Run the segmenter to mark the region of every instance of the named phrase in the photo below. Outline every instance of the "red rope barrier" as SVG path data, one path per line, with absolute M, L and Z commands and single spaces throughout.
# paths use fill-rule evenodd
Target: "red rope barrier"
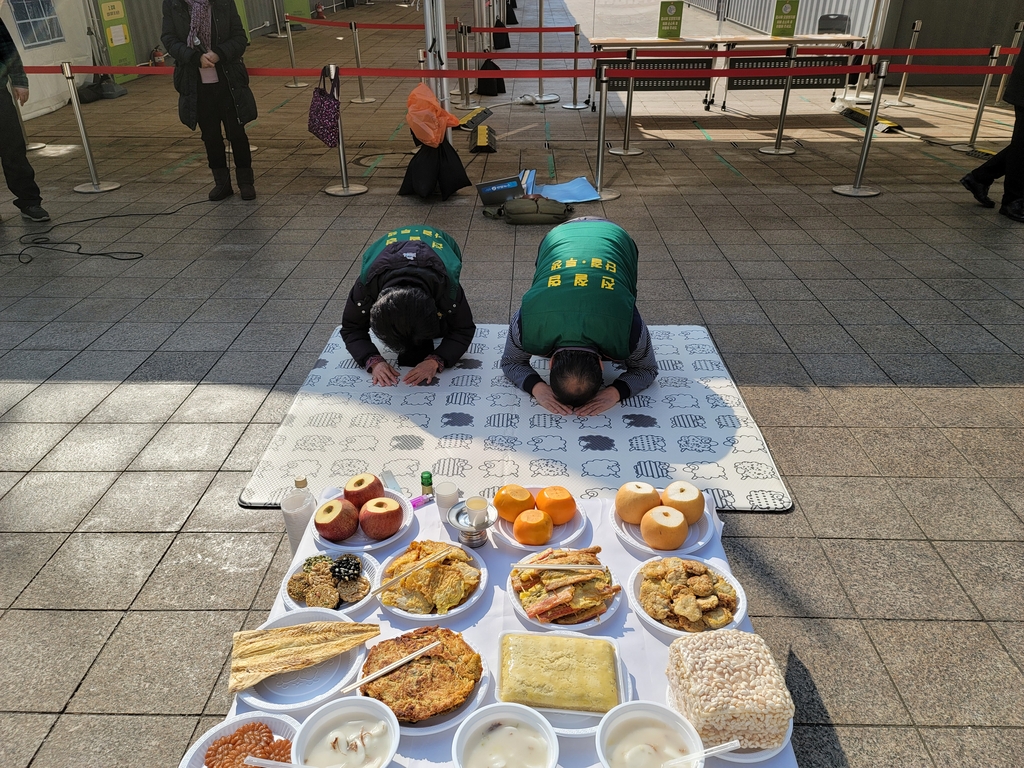
M 470 27 L 468 31 L 472 33 L 554 33 L 575 32 L 575 27 L 552 27 L 548 28 L 540 27 L 532 27 L 528 28 L 496 27 L 489 28 L 485 27 Z
M 355 22 L 357 28 L 364 29 L 386 29 L 409 30 L 425 30 L 424 24 L 394 24 Z M 318 19 L 308 19 L 301 17 L 297 17 L 285 14 L 285 19 L 292 22 L 298 23 L 332 27 L 350 28 L 350 22 L 342 22 Z M 446 24 L 445 28 L 449 30 L 454 30 L 457 28 L 455 24 Z
M 1009 66 L 998 66 L 994 67 L 982 66 L 955 66 L 903 64 L 894 64 L 889 67 L 889 71 L 895 73 L 907 72 L 917 74 L 941 74 L 984 75 L 992 74 L 996 75 L 1009 74 L 1013 68 Z

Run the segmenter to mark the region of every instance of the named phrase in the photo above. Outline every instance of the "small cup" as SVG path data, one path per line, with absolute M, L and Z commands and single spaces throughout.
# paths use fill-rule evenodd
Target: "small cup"
M 467 515 L 469 519 L 470 525 L 479 530 L 486 526 L 488 515 L 488 504 L 487 499 L 481 496 L 473 496 L 466 499 Z
M 434 484 L 434 498 L 440 513 L 444 515 L 459 501 L 459 490 L 455 483 L 446 481 Z

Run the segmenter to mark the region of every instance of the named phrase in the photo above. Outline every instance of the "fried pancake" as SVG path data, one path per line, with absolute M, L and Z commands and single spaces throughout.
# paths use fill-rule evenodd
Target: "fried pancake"
M 385 578 L 390 578 L 406 572 L 415 566 L 417 562 L 449 547 L 449 554 L 439 562 L 430 564 L 411 573 L 396 584 L 384 591 L 381 596 L 382 603 L 411 613 L 428 614 L 436 610 L 437 614 L 444 614 L 466 601 L 480 583 L 481 572 L 470 565 L 470 558 L 459 546 L 425 540 L 411 543 L 410 548 L 389 564 L 385 572 Z
M 463 640 L 462 635 L 447 629 L 434 626 L 420 628 L 392 639 L 384 641 L 370 648 L 362 672 L 366 676 L 437 640 L 441 641 L 441 645 L 386 675 L 363 686 L 361 692 L 386 704 L 401 722 L 414 723 L 448 712 L 460 706 L 469 698 L 482 675 L 481 657 Z

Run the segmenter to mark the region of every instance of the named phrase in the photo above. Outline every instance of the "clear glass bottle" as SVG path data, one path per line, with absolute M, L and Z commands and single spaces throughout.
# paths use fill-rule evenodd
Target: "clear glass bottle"
M 307 479 L 303 476 L 297 476 L 294 481 L 294 488 L 288 491 L 282 499 L 281 506 L 293 556 L 296 552 L 302 538 L 317 507 L 316 499 L 307 488 Z

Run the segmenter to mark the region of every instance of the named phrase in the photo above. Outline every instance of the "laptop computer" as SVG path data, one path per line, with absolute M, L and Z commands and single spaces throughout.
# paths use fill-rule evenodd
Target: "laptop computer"
M 509 200 L 525 196 L 525 190 L 519 177 L 515 176 L 496 180 L 483 182 L 475 185 L 482 203 L 486 206 L 499 206 Z

